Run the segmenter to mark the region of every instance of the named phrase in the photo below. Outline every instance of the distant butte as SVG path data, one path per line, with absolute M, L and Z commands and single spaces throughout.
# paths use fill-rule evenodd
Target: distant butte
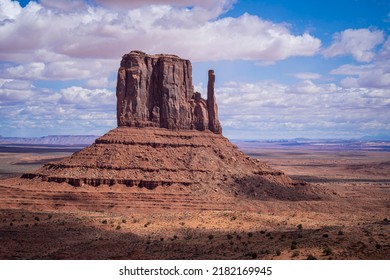
M 172 186 L 172 190 L 178 187 L 191 193 L 235 196 L 239 195 L 261 199 L 272 198 L 290 200 L 317 198 L 309 185 L 295 182 L 281 172 L 274 170 L 264 163 L 249 157 L 240 151 L 222 135 L 222 129 L 218 118 L 217 105 L 214 93 L 215 74 L 211 69 L 208 73 L 207 100 L 203 99 L 200 93 L 194 91 L 192 83 L 192 69 L 191 62 L 174 55 L 149 55 L 139 51 L 133 51 L 123 56 L 118 72 L 117 89 L 117 127 L 96 140 L 94 144 L 62 160 L 46 164 L 35 172 L 24 174 L 21 178 L 68 184 L 74 186 L 113 186 L 117 185 L 153 189 L 163 186 Z

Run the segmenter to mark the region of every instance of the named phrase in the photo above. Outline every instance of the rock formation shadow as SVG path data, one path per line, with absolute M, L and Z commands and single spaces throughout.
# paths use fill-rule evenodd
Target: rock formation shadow
M 259 200 L 271 200 L 294 201 L 319 200 L 325 198 L 325 194 L 323 194 L 312 185 L 303 181 L 296 181 L 290 180 L 290 178 L 282 174 L 278 176 L 261 176 L 255 174 L 251 175 L 247 175 L 236 178 L 234 182 L 238 187 L 236 187 L 238 194 L 242 194 L 249 198 Z

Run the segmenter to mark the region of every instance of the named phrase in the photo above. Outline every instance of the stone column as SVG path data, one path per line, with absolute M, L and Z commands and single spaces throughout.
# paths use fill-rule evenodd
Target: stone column
M 209 130 L 213 132 L 218 134 L 222 134 L 222 129 L 220 123 L 218 119 L 218 113 L 217 106 L 215 98 L 214 91 L 215 77 L 214 70 L 209 70 L 208 72 L 208 76 L 207 97 L 207 106 L 209 118 Z

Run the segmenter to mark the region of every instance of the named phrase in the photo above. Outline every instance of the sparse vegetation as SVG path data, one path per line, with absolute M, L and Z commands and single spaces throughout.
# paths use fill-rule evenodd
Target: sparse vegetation
M 215 237 L 211 234 L 209 234 L 208 237 L 209 240 L 211 240 Z
M 127 222 L 126 219 L 122 219 L 122 223 L 126 223 Z
M 40 221 L 39 217 L 36 216 L 34 219 L 36 220 L 34 221 Z
M 120 230 L 121 228 L 122 227 L 118 225 L 116 228 L 116 230 Z
M 339 230 L 338 233 L 338 235 L 344 235 L 343 231 L 341 230 Z
M 248 236 L 249 238 L 253 237 L 253 233 L 252 232 L 248 232 Z
M 297 227 L 299 230 L 302 230 L 303 228 L 302 224 L 298 224 Z
M 250 252 L 252 253 L 248 253 L 247 256 L 251 257 L 252 259 L 256 259 L 257 257 L 257 253 L 255 252 Z
M 325 254 L 327 256 L 331 255 L 333 252 L 333 250 L 329 247 L 328 247 L 323 250 L 323 254 Z
M 297 242 L 296 241 L 292 241 L 291 246 L 291 250 L 293 250 L 297 249 Z
M 310 254 L 309 254 L 307 258 L 307 260 L 317 260 L 317 259 L 314 255 Z
M 322 237 L 327 238 L 329 237 L 329 234 L 326 233 L 322 235 Z
M 107 220 L 103 220 L 102 223 L 103 224 L 107 224 L 108 223 Z
M 151 221 L 149 221 L 145 224 L 144 225 L 145 228 L 149 226 L 151 223 Z
M 292 257 L 294 258 L 299 256 L 300 255 L 300 251 L 296 250 L 294 252 L 293 250 Z
M 281 255 L 281 251 L 279 250 L 277 250 L 276 253 L 277 256 L 280 256 Z

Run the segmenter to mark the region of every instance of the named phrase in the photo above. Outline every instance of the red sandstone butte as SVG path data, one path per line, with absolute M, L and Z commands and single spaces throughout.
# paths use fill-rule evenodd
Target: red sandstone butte
M 40 180 L 56 183 L 66 183 L 73 186 L 112 186 L 118 184 L 127 186 L 154 189 L 161 186 L 180 186 L 193 193 L 204 194 L 217 193 L 229 196 L 243 195 L 263 199 L 273 198 L 294 200 L 303 198 L 308 199 L 317 198 L 309 185 L 297 183 L 281 172 L 274 170 L 264 163 L 251 158 L 240 151 L 226 138 L 222 136 L 222 130 L 218 118 L 217 105 L 214 93 L 215 74 L 213 70 L 209 70 L 208 75 L 207 100 L 202 99 L 200 93 L 194 92 L 192 82 L 192 67 L 190 61 L 182 59 L 174 55 L 150 55 L 137 51 L 133 51 L 123 56 L 118 73 L 117 90 L 117 127 L 96 140 L 94 144 L 62 160 L 46 164 L 35 172 L 23 174 L 22 178 Z
M 141 127 L 156 127 L 172 129 L 198 130 L 202 131 L 207 129 L 220 135 L 222 131 L 218 118 L 217 107 L 214 94 L 214 84 L 215 78 L 213 70 L 209 70 L 209 76 L 207 96 L 207 100 L 204 100 L 198 92 L 194 92 L 192 81 L 192 66 L 189 60 L 182 59 L 174 55 L 149 55 L 139 51 L 133 51 L 123 56 L 118 72 L 117 89 L 117 118 L 118 126 Z

